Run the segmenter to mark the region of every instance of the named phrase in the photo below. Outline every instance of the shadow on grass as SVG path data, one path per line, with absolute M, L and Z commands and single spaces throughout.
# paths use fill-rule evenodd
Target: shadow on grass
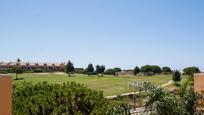
M 25 78 L 16 78 L 14 79 L 15 81 L 19 80 L 23 80 Z

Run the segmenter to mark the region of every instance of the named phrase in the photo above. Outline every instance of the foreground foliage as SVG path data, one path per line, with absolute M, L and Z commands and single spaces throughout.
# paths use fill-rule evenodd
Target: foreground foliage
M 199 114 L 194 111 L 199 107 L 197 106 L 201 104 L 196 104 L 196 99 L 197 101 L 198 97 L 196 94 L 195 95 L 192 89 L 187 91 L 188 90 L 184 90 L 187 92 L 179 92 L 182 94 L 181 97 L 176 97 L 173 93 L 173 95 L 166 91 L 160 87 L 154 85 L 149 82 L 144 81 L 138 82 L 139 81 L 135 81 L 131 83 L 129 83 L 129 86 L 134 88 L 134 90 L 140 92 L 147 93 L 147 100 L 145 103 L 145 107 L 147 111 L 149 111 L 154 114 L 161 115 L 186 115 Z M 202 108 L 203 107 L 198 106 L 201 108 Z M 201 110 L 203 109 L 199 109 Z
M 46 82 L 41 83 L 33 84 L 29 82 L 24 82 L 21 84 L 15 84 L 13 90 L 13 114 L 18 115 L 46 115 L 55 114 L 76 115 L 90 115 L 94 114 L 101 115 L 101 114 L 106 115 L 119 114 L 124 115 L 129 114 L 129 112 L 125 105 L 120 105 L 112 103 L 111 103 L 106 99 L 104 97 L 102 92 L 92 91 L 94 90 L 89 89 L 82 85 L 78 84 L 74 82 L 69 82 L 62 84 L 49 84 Z

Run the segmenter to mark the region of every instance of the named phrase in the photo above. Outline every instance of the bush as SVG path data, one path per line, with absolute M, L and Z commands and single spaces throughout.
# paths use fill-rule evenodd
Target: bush
M 0 70 L 0 74 L 8 74 L 8 70 Z
M 84 85 L 77 84 L 73 82 L 70 82 L 62 84 L 49 84 L 46 82 L 34 84 L 28 82 L 24 82 L 20 84 L 15 84 L 13 87 L 13 114 L 18 115 L 40 115 L 44 114 L 48 115 L 53 114 L 60 115 L 58 114 L 79 115 L 85 115 L 114 114 L 120 112 L 125 115 L 129 113 L 128 108 L 126 108 L 120 105 L 115 105 L 111 103 L 106 99 L 104 97 L 102 93 L 103 92 L 94 91 L 85 87 Z
M 83 70 L 75 70 L 74 74 L 75 73 L 80 74 L 84 74 L 87 73 Z
M 97 73 L 95 72 L 87 72 L 87 75 L 97 75 Z
M 41 69 L 34 69 L 34 71 L 32 72 L 37 73 L 42 73 L 44 71 Z
M 173 73 L 172 80 L 176 82 L 181 80 L 181 73 L 178 71 L 174 71 Z

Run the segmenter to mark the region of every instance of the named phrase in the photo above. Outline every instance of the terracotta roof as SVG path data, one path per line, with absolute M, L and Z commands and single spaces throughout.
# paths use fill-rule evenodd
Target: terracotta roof
M 31 66 L 35 66 L 35 63 L 30 63 Z
M 28 66 L 26 65 L 33 66 L 62 66 L 66 64 L 62 63 L 44 63 L 40 62 L 42 63 L 34 62 L 29 63 L 31 62 L 5 62 L 1 61 L 0 64 L 1 65 L 6 65 L 7 66 L 8 65 L 13 66 L 18 64 L 22 66 Z

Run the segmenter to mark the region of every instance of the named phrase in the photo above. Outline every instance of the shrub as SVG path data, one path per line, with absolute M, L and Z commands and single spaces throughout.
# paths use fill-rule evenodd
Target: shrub
M 44 71 L 41 69 L 34 69 L 34 71 L 32 72 L 37 73 L 42 73 Z
M 190 84 L 190 79 L 185 79 L 187 80 L 182 80 L 180 86 L 180 90 L 179 88 L 180 92 L 180 96 L 183 97 L 183 96 L 186 92 L 188 87 Z
M 194 115 L 195 111 L 196 99 L 196 95 L 193 90 L 189 90 L 191 91 L 186 92 L 183 96 L 181 103 L 182 109 L 183 107 L 185 111 L 189 113 L 189 115 Z
M 49 84 L 46 82 L 34 84 L 28 82 L 24 82 L 21 84 L 15 84 L 13 87 L 13 114 L 18 115 L 48 115 L 53 114 L 60 115 L 58 114 L 78 115 L 82 115 L 103 114 L 107 114 L 107 115 L 116 113 L 120 112 L 124 114 L 124 115 L 129 114 L 128 108 L 126 108 L 121 105 L 114 105 L 104 98 L 102 92 L 94 91 L 85 87 L 84 85 L 77 84 L 73 82 L 69 82 L 62 84 Z
M 93 75 L 97 75 L 97 73 L 95 72 L 87 72 L 87 75 L 90 75 L 88 76 Z
M 8 74 L 8 70 L 0 70 L 0 74 Z
M 176 71 L 173 72 L 172 80 L 176 82 L 181 80 L 181 73 L 180 72 L 176 70 Z
M 78 69 L 75 69 L 75 73 L 81 74 L 85 74 L 86 73 L 84 69 L 82 68 Z
M 162 72 L 165 74 L 170 74 L 172 72 L 170 68 L 170 67 L 165 66 L 165 67 L 162 68 Z

